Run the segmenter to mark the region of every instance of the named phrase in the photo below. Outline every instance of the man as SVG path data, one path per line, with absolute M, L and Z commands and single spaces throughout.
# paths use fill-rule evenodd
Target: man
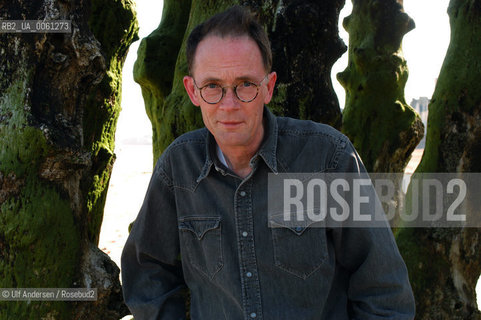
M 238 6 L 213 17 L 193 30 L 187 42 L 187 56 L 190 74 L 182 81 L 193 104 L 200 107 L 205 128 L 185 134 L 175 140 L 161 156 L 155 168 L 143 205 L 131 231 L 122 255 L 122 277 L 125 300 L 136 320 L 149 319 L 182 319 L 186 318 L 185 289 L 191 292 L 190 316 L 194 319 L 336 319 L 412 319 L 414 315 L 414 302 L 405 267 L 389 228 L 270 228 L 268 218 L 268 174 L 311 172 L 364 172 L 364 168 L 356 152 L 346 137 L 330 127 L 312 122 L 276 117 L 264 106 L 271 101 L 277 74 L 270 71 L 272 58 L 267 35 L 251 14 Z

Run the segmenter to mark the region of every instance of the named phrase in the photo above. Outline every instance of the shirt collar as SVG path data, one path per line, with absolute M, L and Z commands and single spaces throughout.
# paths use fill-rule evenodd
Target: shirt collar
M 277 160 L 276 155 L 278 136 L 278 126 L 276 118 L 268 108 L 264 106 L 263 114 L 264 128 L 265 129 L 263 141 L 260 148 L 251 160 L 251 163 L 257 160 L 258 157 L 262 158 L 263 160 L 273 173 L 277 174 Z M 197 182 L 199 182 L 205 178 L 209 173 L 211 168 L 214 164 L 214 158 L 216 155 L 216 142 L 212 134 L 208 132 L 205 145 L 206 147 L 205 151 L 206 159 L 204 165 L 198 178 L 197 177 Z
M 277 153 L 278 131 L 277 117 L 266 107 L 264 107 L 264 111 L 263 116 L 265 128 L 264 136 L 264 140 L 261 146 L 256 154 L 260 156 L 273 173 L 278 174 L 277 165 Z M 255 159 L 256 155 L 252 158 Z

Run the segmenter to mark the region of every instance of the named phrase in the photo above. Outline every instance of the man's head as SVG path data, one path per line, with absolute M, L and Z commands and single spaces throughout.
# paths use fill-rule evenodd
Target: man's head
M 187 41 L 186 50 L 187 60 L 189 72 L 192 76 L 195 59 L 195 54 L 199 43 L 208 36 L 217 36 L 222 38 L 226 38 L 230 37 L 235 38 L 246 36 L 255 41 L 260 51 L 266 73 L 271 72 L 272 62 L 272 54 L 269 40 L 267 35 L 261 24 L 257 20 L 248 10 L 239 6 L 234 6 L 221 13 L 215 15 L 209 19 L 195 27 L 192 31 Z
M 191 64 L 190 76 L 185 76 L 183 80 L 185 88 L 193 104 L 201 108 L 204 123 L 207 128 L 214 136 L 222 151 L 235 150 L 249 154 L 255 152 L 261 143 L 264 134 L 263 121 L 263 113 L 264 105 L 270 102 L 276 79 L 276 72 L 269 73 L 271 57 L 267 36 L 262 28 L 248 12 L 239 7 L 235 7 L 213 17 L 194 29 L 193 34 L 189 38 L 189 43 L 196 43 L 189 48 Z M 251 34 L 268 43 L 261 47 Z M 237 17 L 227 17 L 230 13 Z M 239 31 L 247 29 L 248 33 Z M 266 49 L 264 57 L 262 51 Z

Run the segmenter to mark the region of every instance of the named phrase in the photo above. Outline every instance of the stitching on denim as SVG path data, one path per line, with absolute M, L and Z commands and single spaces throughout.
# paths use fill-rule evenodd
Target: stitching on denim
M 309 277 L 315 272 L 324 264 L 327 259 L 327 251 L 325 255 L 323 255 L 319 261 L 318 265 L 306 272 L 295 270 L 287 266 L 283 263 L 280 260 L 278 252 L 278 248 L 279 244 L 276 236 L 275 235 L 275 228 L 273 228 L 271 234 L 273 245 L 274 263 L 276 267 L 304 280 L 305 280 Z M 327 248 L 327 240 L 325 235 L 323 243 L 327 250 Z M 288 231 L 292 232 L 294 237 L 299 237 L 301 236 L 291 230 Z M 303 232 L 303 234 L 306 229 L 307 231 L 307 227 Z
M 335 144 L 336 148 L 331 159 L 328 164 L 327 167 L 328 170 L 332 170 L 337 168 L 339 163 L 339 160 L 347 145 L 347 141 L 343 137 L 339 137 L 336 142 Z
M 200 236 L 200 239 L 196 231 L 192 228 L 182 226 L 182 228 L 179 224 L 179 228 L 185 230 L 189 230 L 195 233 L 198 239 L 198 240 L 202 240 L 205 234 L 211 230 L 216 230 L 214 229 L 220 228 L 221 217 L 215 217 L 191 216 L 187 216 L 189 217 L 185 217 L 179 218 L 179 222 L 194 221 L 204 221 L 215 222 L 214 226 L 209 228 L 205 228 Z
M 204 271 L 200 264 L 196 263 L 193 257 L 194 253 L 187 249 L 187 254 L 190 258 L 191 265 L 195 268 L 202 274 L 211 280 L 215 277 L 218 272 L 223 268 L 224 264 L 222 245 L 222 225 L 219 217 L 219 223 L 218 227 L 210 229 L 204 233 L 219 230 L 218 242 L 219 254 L 219 259 L 216 264 L 212 273 L 208 270 L 207 264 Z M 203 238 L 199 241 L 197 237 L 197 234 L 188 228 L 182 228 L 184 229 L 178 228 L 182 230 L 188 230 L 186 231 L 195 234 L 195 241 L 203 242 Z M 206 259 L 207 263 L 210 259 Z
M 204 139 L 195 138 L 191 139 L 183 139 L 171 145 L 166 152 L 168 152 L 166 155 L 171 161 L 175 161 L 172 159 L 172 153 L 176 152 L 176 148 L 177 149 L 186 145 L 186 144 L 193 145 L 205 145 L 205 136 Z M 174 183 L 174 181 L 171 182 L 172 186 L 172 188 L 175 188 L 185 190 L 190 192 L 194 192 L 199 183 L 196 179 L 198 178 L 196 177 L 195 176 L 191 185 L 181 185 Z
M 277 157 L 277 161 L 278 165 L 282 168 L 282 172 L 287 172 L 287 165 L 284 159 L 278 155 Z M 278 171 L 280 171 L 279 169 Z
M 319 130 L 301 130 L 283 129 L 279 129 L 279 133 L 287 135 L 306 136 L 322 136 L 327 137 L 331 139 L 335 140 L 339 139 L 337 135 L 329 134 L 331 133 L 322 132 Z
M 173 187 L 173 183 L 169 176 L 165 173 L 164 169 L 160 164 L 156 169 L 154 172 L 154 177 L 164 184 L 172 191 L 174 186 Z
M 207 130 L 206 128 L 202 128 L 184 134 L 179 137 L 173 141 L 169 147 L 169 148 L 174 147 L 188 143 L 193 142 L 203 142 L 205 143 L 206 138 Z M 195 134 L 196 135 L 200 135 L 200 137 L 195 137 Z M 190 137 L 190 136 L 194 136 L 194 137 Z

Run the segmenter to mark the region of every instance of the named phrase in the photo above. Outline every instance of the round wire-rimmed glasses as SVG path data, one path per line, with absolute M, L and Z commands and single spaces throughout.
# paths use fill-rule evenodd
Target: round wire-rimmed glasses
M 217 104 L 222 100 L 226 93 L 226 88 L 232 87 L 236 96 L 240 101 L 245 102 L 249 102 L 253 101 L 258 96 L 259 88 L 264 80 L 269 76 L 267 75 L 257 84 L 250 81 L 243 81 L 238 84 L 234 86 L 223 86 L 223 87 L 216 83 L 209 83 L 201 87 L 198 87 L 194 79 L 194 83 L 195 87 L 199 90 L 202 98 L 206 103 L 211 104 Z

